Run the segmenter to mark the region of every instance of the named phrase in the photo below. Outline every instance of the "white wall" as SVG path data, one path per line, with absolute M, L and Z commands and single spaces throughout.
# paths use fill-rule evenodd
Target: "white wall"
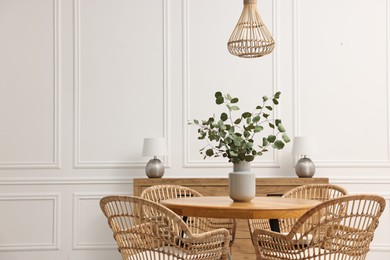
M 259 1 L 260 12 L 277 43 L 274 54 L 258 59 L 240 59 L 229 54 L 225 45 L 243 8 L 240 0 L 170 0 L 150 1 L 114 0 L 0 0 L 0 259 L 11 260 L 27 259 L 42 260 L 89 260 L 120 259 L 109 230 L 98 206 L 99 199 L 106 194 L 132 194 L 132 178 L 145 176 L 144 166 L 149 158 L 140 157 L 143 137 L 167 136 L 170 153 L 164 159 L 167 168 L 164 177 L 226 177 L 232 166 L 223 160 L 203 159 L 197 152 L 204 144 L 196 140 L 196 129 L 187 126 L 187 120 L 208 118 L 215 110 L 213 94 L 218 90 L 240 97 L 242 109 L 251 109 L 262 96 L 282 91 L 281 104 L 275 113 L 282 118 L 290 136 L 313 135 L 319 137 L 320 153 L 312 158 L 317 166 L 316 177 L 329 177 L 331 182 L 344 186 L 353 193 L 367 192 L 383 195 L 389 204 L 390 197 L 389 64 L 389 3 L 385 0 L 326 0 Z M 251 165 L 258 176 L 295 176 L 290 144 L 281 152 L 271 152 Z M 390 258 L 390 213 L 388 207 L 382 217 L 368 259 L 386 260 Z

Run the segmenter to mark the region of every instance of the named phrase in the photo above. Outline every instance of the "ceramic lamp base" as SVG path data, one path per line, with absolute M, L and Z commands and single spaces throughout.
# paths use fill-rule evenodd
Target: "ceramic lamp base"
M 164 174 L 165 169 L 163 164 L 160 160 L 155 157 L 155 158 L 150 160 L 146 166 L 145 170 L 146 174 L 149 178 L 161 178 Z
M 315 168 L 314 164 L 310 158 L 304 157 L 300 159 L 299 159 L 296 165 L 295 170 L 296 173 L 299 178 L 309 178 L 313 177 L 315 172 Z

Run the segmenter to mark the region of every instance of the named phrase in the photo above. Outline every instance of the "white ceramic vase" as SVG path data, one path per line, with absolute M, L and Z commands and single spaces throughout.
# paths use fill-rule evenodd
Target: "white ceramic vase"
M 255 174 L 250 172 L 250 162 L 243 161 L 237 164 L 233 164 L 233 172 L 229 172 L 229 195 L 232 200 L 236 202 L 246 202 L 251 200 L 255 197 L 256 193 L 256 179 Z

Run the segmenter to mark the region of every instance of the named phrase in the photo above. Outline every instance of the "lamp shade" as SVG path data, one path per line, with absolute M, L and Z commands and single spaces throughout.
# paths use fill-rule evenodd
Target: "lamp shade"
M 166 155 L 167 151 L 166 147 L 166 143 L 165 138 L 160 137 L 158 138 L 145 138 L 143 144 L 142 156 L 156 156 L 161 155 L 159 156 Z
M 244 58 L 254 58 L 261 57 L 265 55 L 269 54 L 273 51 L 275 44 L 271 34 L 266 27 L 263 22 L 259 14 L 257 7 L 257 0 L 244 0 L 244 7 L 241 15 L 237 24 L 230 37 L 227 45 L 229 52 L 233 55 Z
M 316 139 L 312 137 L 306 137 L 300 136 L 298 137 L 294 137 L 293 143 L 292 154 L 297 155 L 312 155 L 317 154 L 318 150 L 318 145 Z

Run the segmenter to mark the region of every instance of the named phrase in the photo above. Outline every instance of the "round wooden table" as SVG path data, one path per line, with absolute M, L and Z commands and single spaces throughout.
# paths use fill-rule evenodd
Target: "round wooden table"
M 179 215 L 184 216 L 219 218 L 250 219 L 272 219 L 297 218 L 301 216 L 310 209 L 320 203 L 320 201 L 303 199 L 276 197 L 256 197 L 249 202 L 234 202 L 230 197 L 224 196 L 206 196 L 204 197 L 197 197 L 170 199 L 161 201 L 161 204 L 169 208 Z

